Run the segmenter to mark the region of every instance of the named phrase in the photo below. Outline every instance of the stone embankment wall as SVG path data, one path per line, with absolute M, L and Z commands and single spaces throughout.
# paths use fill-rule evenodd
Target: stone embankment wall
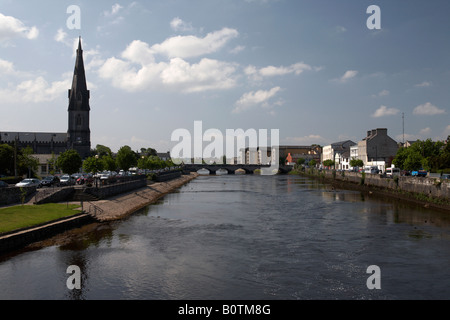
M 322 176 L 328 179 L 333 179 L 341 181 L 350 182 L 367 186 L 372 186 L 387 189 L 407 192 L 429 196 L 435 198 L 446 199 L 450 199 L 450 180 L 446 179 L 422 177 L 400 176 L 396 178 L 390 178 L 377 174 L 367 174 L 363 177 L 362 173 L 348 172 L 335 172 L 334 174 L 332 170 L 325 170 L 320 172 L 315 170 L 311 174 L 318 176 Z
M 34 194 L 36 191 L 36 187 L 9 187 L 5 188 L 0 188 L 0 205 L 5 205 L 21 203 L 22 199 L 22 197 L 25 197 L 25 199 L 28 199 L 30 195 Z
M 33 202 L 36 204 L 53 203 L 55 203 L 62 202 L 67 200 L 74 192 L 74 187 L 65 187 L 53 192 L 51 189 L 47 190 L 41 190 L 37 195 L 37 201 Z M 40 192 L 42 192 L 45 194 L 41 197 L 38 197 Z
M 85 192 L 90 194 L 94 196 L 99 199 L 103 199 L 136 189 L 147 186 L 147 181 L 144 176 L 143 179 L 136 180 L 127 182 L 119 183 L 97 187 L 86 188 Z
M 94 222 L 94 219 L 88 214 L 83 213 L 67 218 L 63 218 L 41 226 L 37 226 L 33 228 L 28 228 L 5 234 L 0 236 L 0 253 L 5 252 L 23 247 L 29 244 L 52 236 L 70 229 L 81 226 L 87 223 Z

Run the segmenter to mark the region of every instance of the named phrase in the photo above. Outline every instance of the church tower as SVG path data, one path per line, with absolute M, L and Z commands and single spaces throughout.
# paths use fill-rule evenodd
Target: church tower
M 90 96 L 90 92 L 87 88 L 83 57 L 83 51 L 81 45 L 81 38 L 80 36 L 77 52 L 74 72 L 72 86 L 68 91 L 69 104 L 68 109 L 68 148 L 72 148 L 77 151 L 83 159 L 90 156 L 91 145 L 90 136 L 90 124 L 89 126 L 90 108 L 89 102 Z

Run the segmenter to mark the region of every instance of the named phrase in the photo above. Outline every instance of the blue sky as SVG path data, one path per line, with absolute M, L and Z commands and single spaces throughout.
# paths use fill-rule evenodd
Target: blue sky
M 142 147 L 152 147 L 161 152 L 170 150 L 175 143 L 170 141 L 173 130 L 184 128 L 193 132 L 194 121 L 203 121 L 203 129 L 216 128 L 225 133 L 225 129 L 280 129 L 280 144 L 298 145 L 325 144 L 350 139 L 356 142 L 365 137 L 367 131 L 376 128 L 388 128 L 388 135 L 402 142 L 402 112 L 405 117 L 405 139 L 443 139 L 450 135 L 450 2 L 446 0 L 419 1 L 393 0 L 386 1 L 340 0 L 190 0 L 138 1 L 43 1 L 0 0 L 0 131 L 17 131 L 65 132 L 67 128 L 67 91 L 70 87 L 75 59 L 75 42 L 82 37 L 88 86 L 91 91 L 91 138 L 93 146 L 102 143 L 115 151 L 126 144 L 136 150 Z M 366 22 L 370 15 L 365 12 L 371 4 L 381 8 L 381 30 L 368 30 Z M 69 29 L 67 8 L 73 4 L 80 8 L 80 29 Z

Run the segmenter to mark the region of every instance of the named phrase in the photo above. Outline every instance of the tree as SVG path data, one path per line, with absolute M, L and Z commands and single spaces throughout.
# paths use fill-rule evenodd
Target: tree
M 308 165 L 312 167 L 314 167 L 316 164 L 316 160 L 313 159 L 309 161 Z
M 304 164 L 306 160 L 303 158 L 298 158 L 296 163 L 299 165 L 303 165 Z
M 119 150 L 116 157 L 117 165 L 122 170 L 126 171 L 131 167 L 136 165 L 137 163 L 136 155 L 135 154 L 129 146 L 124 146 L 119 149 Z
M 103 168 L 104 170 L 115 171 L 117 168 L 117 164 L 115 159 L 110 155 L 105 155 L 107 156 L 102 157 L 101 160 L 103 164 Z
M 334 166 L 335 162 L 333 160 L 327 159 L 329 160 L 324 160 L 323 162 L 323 166 L 328 167 Z
M 70 175 L 75 173 L 79 171 L 79 170 L 82 166 L 82 161 L 81 157 L 76 150 L 70 149 L 61 154 L 60 155 L 57 160 L 57 166 L 65 173 Z
M 32 156 L 33 152 L 33 150 L 31 147 L 27 146 L 26 148 L 20 150 L 17 160 L 18 162 L 19 172 L 23 173 L 23 171 L 27 173 L 29 178 L 33 177 L 32 176 L 32 172 L 37 170 L 39 163 L 38 159 Z
M 14 148 L 7 144 L 1 144 L 0 147 L 0 173 L 9 174 L 13 173 L 14 171 Z
M 103 160 L 95 156 L 93 156 L 84 160 L 83 164 L 83 168 L 85 172 L 91 173 L 95 173 L 94 174 L 103 170 Z
M 358 159 L 354 158 L 350 160 L 350 166 L 353 167 L 363 167 L 364 165 L 363 161 L 360 159 Z
M 103 145 L 97 144 L 96 149 L 95 149 L 97 154 L 100 158 L 106 156 L 112 156 L 112 152 L 110 148 Z

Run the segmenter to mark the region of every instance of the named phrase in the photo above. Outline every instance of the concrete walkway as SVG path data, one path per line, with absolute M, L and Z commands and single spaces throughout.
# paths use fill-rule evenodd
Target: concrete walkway
M 110 221 L 120 219 L 129 215 L 144 207 L 156 202 L 160 198 L 187 183 L 197 177 L 198 173 L 191 173 L 170 181 L 156 183 L 119 195 L 107 199 L 83 204 L 83 209 L 88 212 L 100 221 Z

